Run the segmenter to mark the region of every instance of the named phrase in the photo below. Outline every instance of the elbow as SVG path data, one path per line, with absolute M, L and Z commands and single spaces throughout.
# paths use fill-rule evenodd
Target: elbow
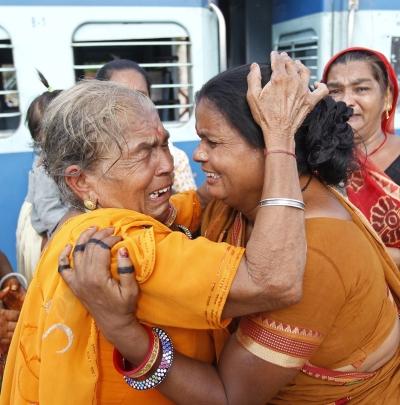
M 303 271 L 298 271 L 296 277 L 291 277 L 287 275 L 276 280 L 269 280 L 272 282 L 269 283 L 268 288 L 264 288 L 264 298 L 269 310 L 273 307 L 272 309 L 278 309 L 290 306 L 299 303 L 302 298 L 303 294 Z

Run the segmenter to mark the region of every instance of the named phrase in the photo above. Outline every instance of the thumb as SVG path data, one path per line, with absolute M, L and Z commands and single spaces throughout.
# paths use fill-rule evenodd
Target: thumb
M 120 284 L 122 289 L 128 289 L 136 291 L 138 288 L 134 272 L 135 270 L 132 261 L 130 260 L 128 251 L 124 246 L 118 250 L 118 256 L 117 260 L 118 266 L 117 270 L 120 277 Z
M 312 108 L 321 100 L 325 97 L 329 95 L 329 90 L 325 83 L 320 82 L 316 81 L 314 84 L 315 90 L 312 91 L 310 95 L 311 102 Z

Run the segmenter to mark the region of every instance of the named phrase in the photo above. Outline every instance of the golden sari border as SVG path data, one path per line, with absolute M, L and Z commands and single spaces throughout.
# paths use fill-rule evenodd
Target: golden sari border
M 249 318 L 246 317 L 241 320 L 239 328 L 242 334 L 247 336 L 260 345 L 271 350 L 297 358 L 307 359 L 311 357 L 317 348 L 319 347 L 320 341 L 311 341 L 306 339 L 302 336 L 294 335 L 296 336 L 289 336 L 283 335 L 260 325 Z
M 291 368 L 300 369 L 305 364 L 306 360 L 302 358 L 298 358 L 288 355 L 284 353 L 277 352 L 266 347 L 257 342 L 250 337 L 244 334 L 239 328 L 235 335 L 237 340 L 244 348 L 257 357 L 263 360 L 282 367 L 287 368 Z

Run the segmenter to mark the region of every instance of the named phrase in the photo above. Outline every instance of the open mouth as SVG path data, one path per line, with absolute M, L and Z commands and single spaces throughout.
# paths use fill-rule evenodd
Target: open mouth
M 152 193 L 149 194 L 151 200 L 155 200 L 162 196 L 171 191 L 171 186 L 170 186 L 163 188 L 152 192 Z
M 221 176 L 214 172 L 212 172 L 204 171 L 205 175 L 206 175 L 207 179 L 211 179 L 216 180 L 220 178 Z

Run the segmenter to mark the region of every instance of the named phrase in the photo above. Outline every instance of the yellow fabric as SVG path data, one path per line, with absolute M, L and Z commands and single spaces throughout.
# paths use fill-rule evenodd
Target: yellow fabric
M 306 220 L 308 252 L 303 288 L 303 297 L 300 303 L 282 310 L 251 316 L 242 320 L 237 335 L 239 342 L 256 356 L 282 367 L 307 368 L 307 363 L 322 369 L 332 370 L 349 365 L 360 366 L 367 356 L 378 348 L 389 334 L 398 316 L 398 308 L 392 297 L 399 299 L 400 275 L 396 267 L 387 254 L 382 243 L 365 219 L 342 199 L 352 216 L 352 221 L 326 218 L 314 218 Z M 389 405 L 400 404 L 400 351 L 377 372 L 347 378 L 342 375 L 328 380 L 300 372 L 291 384 L 282 390 L 270 403 L 275 404 L 326 404 L 350 398 L 350 404 L 382 404 Z
M 226 322 L 221 322 L 221 312 L 243 253 L 243 248 L 235 248 L 226 244 L 217 244 L 202 238 L 191 241 L 181 233 L 173 232 L 150 217 L 131 211 L 119 209 L 101 209 L 69 219 L 54 236 L 42 256 L 28 292 L 11 345 L 8 357 L 0 400 L 0 404 L 80 405 L 103 404 L 168 404 L 157 392 L 139 393 L 128 387 L 110 367 L 110 346 L 98 333 L 94 322 L 57 273 L 58 255 L 67 243 L 74 243 L 81 232 L 91 225 L 101 227 L 114 226 L 116 234 L 123 236 L 124 240 L 112 248 L 112 273 L 116 275 L 116 250 L 122 246 L 126 246 L 134 263 L 141 290 L 137 313 L 140 320 L 165 328 L 172 338 L 176 349 L 192 357 L 209 362 L 214 361 L 215 355 L 211 328 L 223 328 Z M 193 224 L 198 220 L 193 213 L 193 199 L 176 197 L 174 203 L 179 210 L 189 210 L 186 217 Z M 178 329 L 189 325 L 192 329 Z

